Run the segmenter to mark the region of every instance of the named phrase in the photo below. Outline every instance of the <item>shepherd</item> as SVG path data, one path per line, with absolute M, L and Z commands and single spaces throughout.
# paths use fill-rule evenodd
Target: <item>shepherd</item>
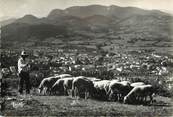
M 21 56 L 18 61 L 18 74 L 20 78 L 19 85 L 19 92 L 21 96 L 23 93 L 24 83 L 26 87 L 26 94 L 30 94 L 30 88 L 31 88 L 30 84 L 29 69 L 30 68 L 28 56 L 30 56 L 24 51 L 22 51 L 21 54 Z

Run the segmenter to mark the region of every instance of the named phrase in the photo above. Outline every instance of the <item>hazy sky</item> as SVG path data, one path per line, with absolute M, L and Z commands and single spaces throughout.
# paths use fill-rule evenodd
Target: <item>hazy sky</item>
M 147 9 L 160 9 L 160 10 L 169 12 L 173 14 L 173 0 L 0 0 L 0 18 L 8 16 L 11 17 L 20 17 L 26 14 L 32 14 L 39 17 L 47 16 L 50 11 L 55 8 L 64 9 L 71 6 L 84 6 L 94 4 L 109 5 L 128 6 L 132 6 Z

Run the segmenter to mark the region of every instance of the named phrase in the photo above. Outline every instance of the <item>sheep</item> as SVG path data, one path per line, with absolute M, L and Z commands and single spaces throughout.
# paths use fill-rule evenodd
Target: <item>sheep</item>
M 133 88 L 137 86 L 145 85 L 145 83 L 143 82 L 135 82 L 130 85 L 132 88 Z
M 76 99 L 78 95 L 80 97 L 84 94 L 85 99 L 86 99 L 90 96 L 88 95 L 92 96 L 93 86 L 94 88 L 93 84 L 94 83 L 90 80 L 84 77 L 77 77 L 73 80 L 72 85 L 72 97 L 76 97 Z
M 95 94 L 94 92 L 95 95 L 93 96 L 105 99 L 107 99 L 107 94 L 109 87 L 109 85 L 111 81 L 109 80 L 102 80 L 100 81 L 95 81 L 93 82 L 94 86 L 94 88 Z
M 38 88 L 39 93 L 43 93 L 44 95 L 48 93 L 51 93 L 51 90 L 50 90 L 53 85 L 59 78 L 58 78 L 54 76 L 51 77 L 45 78 L 41 81 L 41 82 Z
M 64 81 L 63 85 L 64 87 L 64 91 L 66 95 L 69 95 L 70 93 L 71 88 L 72 90 L 72 83 L 75 78 L 76 77 L 71 77 L 63 79 Z
M 123 101 L 125 102 L 123 103 L 131 103 L 133 101 L 143 101 L 141 102 L 145 101 L 146 103 L 148 95 L 150 97 L 150 101 L 148 102 L 152 102 L 153 100 L 154 89 L 152 85 L 140 85 L 142 86 L 137 86 L 135 87 L 125 96 Z
M 130 83 L 129 81 L 124 81 L 120 82 L 116 80 L 115 81 L 111 81 L 110 85 L 109 86 L 109 90 L 107 94 L 109 96 L 109 100 L 112 100 L 114 95 L 115 96 L 117 97 L 114 97 L 114 101 L 115 100 L 121 101 L 125 95 L 127 95 L 130 91 L 131 90 Z
M 63 87 L 64 83 L 64 78 L 60 78 L 62 79 L 58 79 L 53 85 L 51 89 L 51 91 L 53 94 L 57 94 L 62 95 L 64 93 L 65 95 L 64 91 L 65 93 L 64 89 L 64 85 Z

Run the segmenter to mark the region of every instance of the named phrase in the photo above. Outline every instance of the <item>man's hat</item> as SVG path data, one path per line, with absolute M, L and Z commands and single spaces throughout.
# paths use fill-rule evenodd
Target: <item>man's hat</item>
M 21 56 L 28 56 L 28 54 L 24 51 L 22 51 L 21 54 Z

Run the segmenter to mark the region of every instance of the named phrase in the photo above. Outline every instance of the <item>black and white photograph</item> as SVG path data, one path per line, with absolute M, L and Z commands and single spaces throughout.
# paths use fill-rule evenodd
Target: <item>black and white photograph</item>
M 35 116 L 46 117 L 50 116 L 57 117 L 61 116 L 66 117 L 89 117 L 93 116 L 112 117 L 173 117 L 173 0 L 0 0 L 0 72 L 0 116 L 4 117 L 17 116 Z

